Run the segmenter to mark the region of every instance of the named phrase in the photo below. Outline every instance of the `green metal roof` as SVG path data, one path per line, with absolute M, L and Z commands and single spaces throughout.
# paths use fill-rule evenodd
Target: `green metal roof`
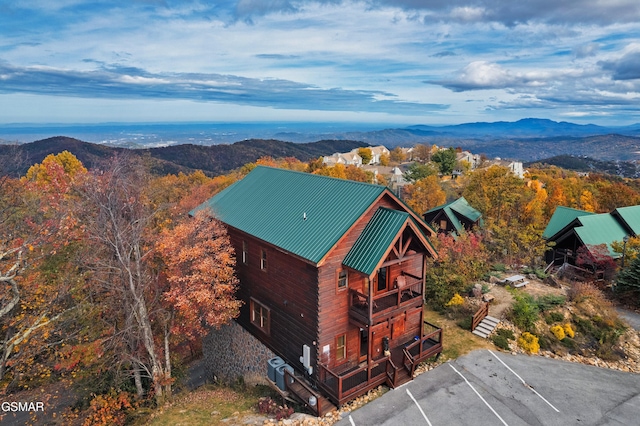
M 194 210 L 210 208 L 218 219 L 231 226 L 310 261 L 317 264 L 357 220 L 387 188 L 381 186 L 280 169 L 258 166 L 241 180 L 228 187 Z
M 459 216 L 466 217 L 470 222 L 475 222 L 481 218 L 481 213 L 470 205 L 464 197 L 460 197 L 452 202 L 435 207 L 424 213 L 424 215 L 440 210 L 444 212 L 455 228 L 457 232 L 461 232 L 464 228 L 458 217 Z
M 554 212 L 548 224 L 543 233 L 542 237 L 546 239 L 550 239 L 577 218 L 583 216 L 594 215 L 594 213 L 584 211 L 562 206 L 558 206 Z
M 410 217 L 409 213 L 389 209 L 381 207 L 376 211 L 371 219 L 344 259 L 342 264 L 369 276 L 374 272 L 378 264 L 391 244 L 394 242 L 395 238 Z
M 624 237 L 628 235 L 623 226 L 610 214 L 597 214 L 578 217 L 578 220 L 582 226 L 576 226 L 574 229 L 581 241 L 588 246 L 592 246 L 606 244 L 612 257 L 618 257 L 621 255 L 612 251 L 611 243 L 615 241 L 622 241 Z
M 464 197 L 461 197 L 449 204 L 449 208 L 459 214 L 467 218 L 473 222 L 477 221 L 481 217 L 481 213 L 470 205 Z
M 633 234 L 638 235 L 640 234 L 640 204 L 635 206 L 631 206 L 618 208 L 613 212 L 618 214 L 633 233 Z

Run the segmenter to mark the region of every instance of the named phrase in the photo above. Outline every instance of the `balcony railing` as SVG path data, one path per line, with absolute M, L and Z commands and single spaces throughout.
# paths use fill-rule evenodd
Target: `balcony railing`
M 379 360 L 369 368 L 369 365 L 359 366 L 354 366 L 351 368 L 344 368 L 342 372 L 333 371 L 323 365 L 319 365 L 319 384 L 335 403 L 341 405 L 349 400 L 354 398 L 383 383 L 387 380 L 387 368 L 388 358 L 386 357 Z
M 423 282 L 421 278 L 405 273 L 403 273 L 406 284 L 400 288 L 395 288 L 391 290 L 377 295 L 373 297 L 371 312 L 371 318 L 382 316 L 392 312 L 396 309 L 407 305 L 421 299 L 423 291 Z M 369 296 L 353 289 L 349 289 L 350 314 L 362 322 L 368 324 L 370 319 L 369 317 L 370 309 Z
M 407 346 L 403 349 L 404 356 L 403 363 L 412 376 L 415 370 L 415 367 L 421 362 L 429 358 L 442 352 L 442 329 L 432 324 L 425 321 L 423 325 L 423 336 Z

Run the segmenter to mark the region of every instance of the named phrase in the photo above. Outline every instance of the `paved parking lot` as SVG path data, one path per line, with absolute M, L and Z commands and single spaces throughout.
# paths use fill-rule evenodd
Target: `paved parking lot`
M 640 375 L 604 369 L 540 357 L 520 355 L 514 356 L 496 351 L 478 350 L 421 375 L 411 382 L 386 394 L 365 406 L 345 416 L 337 425 L 342 426 L 387 425 L 425 425 L 429 426 L 456 425 L 492 426 L 497 425 L 640 425 Z

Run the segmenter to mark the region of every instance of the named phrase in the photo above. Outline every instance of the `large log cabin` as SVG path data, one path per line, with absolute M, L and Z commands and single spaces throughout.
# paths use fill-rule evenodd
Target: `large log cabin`
M 442 330 L 423 319 L 423 293 L 426 258 L 438 256 L 428 240 L 435 232 L 386 187 L 260 166 L 197 208 L 208 209 L 227 226 L 229 236 L 236 253 L 237 273 L 240 283 L 237 296 L 245 302 L 236 321 L 295 369 L 297 378 L 338 406 L 383 383 L 395 387 L 410 380 L 417 364 L 442 352 Z

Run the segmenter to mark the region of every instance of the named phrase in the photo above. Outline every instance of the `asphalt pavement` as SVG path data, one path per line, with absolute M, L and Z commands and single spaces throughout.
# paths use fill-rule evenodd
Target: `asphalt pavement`
M 537 426 L 558 425 L 640 425 L 640 375 L 536 356 L 513 355 L 491 350 L 478 350 L 424 373 L 402 387 L 392 390 L 361 408 L 343 416 L 337 426 L 383 425 L 387 426 L 410 425 L 440 426 L 445 425 L 504 426 L 532 425 Z

